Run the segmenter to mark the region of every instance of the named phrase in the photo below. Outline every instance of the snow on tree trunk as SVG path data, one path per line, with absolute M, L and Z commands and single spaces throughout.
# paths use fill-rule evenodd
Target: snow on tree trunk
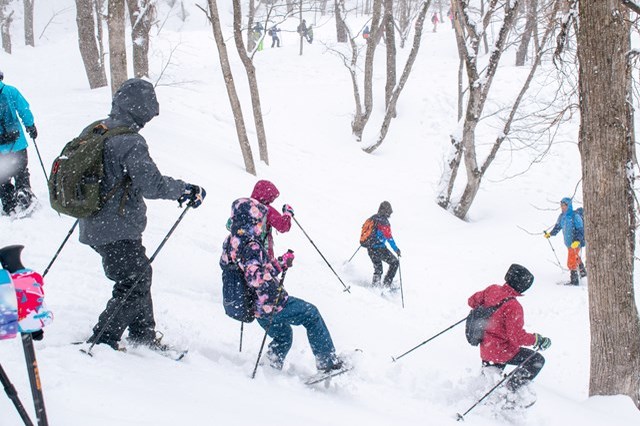
M 149 63 L 148 56 L 150 39 L 149 34 L 156 16 L 155 11 L 154 0 L 127 0 L 127 3 L 131 25 L 131 35 L 133 43 L 132 52 L 134 76 L 138 78 L 143 77 L 149 77 Z
M 90 88 L 93 89 L 106 86 L 107 82 L 106 71 L 101 57 L 96 38 L 95 18 L 94 11 L 94 4 L 85 0 L 76 0 L 76 20 L 78 31 L 78 38 L 79 48 L 84 65 Z M 97 19 L 101 19 L 98 15 Z
M 630 73 L 627 57 L 630 47 L 629 15 L 619 0 L 605 0 L 589 1 L 581 0 L 578 6 L 579 19 L 578 36 L 579 81 L 581 121 L 579 143 L 582 163 L 586 237 L 589 263 L 589 313 L 591 328 L 591 354 L 590 395 L 628 395 L 640 409 L 640 322 L 634 296 L 634 246 L 635 232 L 630 225 L 633 212 L 633 192 L 631 178 L 633 148 L 630 144 L 630 102 L 629 83 Z

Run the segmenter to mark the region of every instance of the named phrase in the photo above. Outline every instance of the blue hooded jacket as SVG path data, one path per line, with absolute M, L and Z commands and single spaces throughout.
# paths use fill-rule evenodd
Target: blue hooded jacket
M 0 81 L 0 88 L 2 88 L 2 96 L 5 96 L 9 103 L 9 110 L 15 117 L 16 113 L 20 117 L 22 124 L 26 127 L 32 126 L 34 123 L 34 118 L 31 112 L 27 101 L 15 87 L 7 85 Z M 27 148 L 27 140 L 22 129 L 19 125 L 20 137 L 13 143 L 0 145 L 0 154 L 5 154 L 9 152 L 16 152 L 21 151 Z
M 569 248 L 573 241 L 579 241 L 581 247 L 585 247 L 584 230 L 584 224 L 581 216 L 573 210 L 571 198 L 565 197 L 560 202 L 567 205 L 567 210 L 559 215 L 558 219 L 554 227 L 549 233 L 553 236 L 562 230 L 566 247 Z

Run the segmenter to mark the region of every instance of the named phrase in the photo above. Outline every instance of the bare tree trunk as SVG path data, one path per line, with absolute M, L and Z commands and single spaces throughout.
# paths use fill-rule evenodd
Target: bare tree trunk
M 234 39 L 238 53 L 246 71 L 249 84 L 254 119 L 258 141 L 260 160 L 268 165 L 269 163 L 266 135 L 264 125 L 255 67 L 251 59 L 246 52 L 242 39 L 242 18 L 240 0 L 233 0 L 234 32 Z
M 618 0 L 600 0 L 596 1 L 580 1 L 578 5 L 579 16 L 578 37 L 579 79 L 581 122 L 579 144 L 582 162 L 587 249 L 589 257 L 589 313 L 591 329 L 591 353 L 590 396 L 627 394 L 640 409 L 640 322 L 634 296 L 634 260 L 633 245 L 634 231 L 630 227 L 630 199 L 633 191 L 629 175 L 633 169 L 629 144 L 629 101 L 628 85 L 629 73 L 626 55 L 630 48 L 629 14 Z
M 149 33 L 156 15 L 155 4 L 154 0 L 126 0 L 132 29 L 131 34 L 133 45 L 132 52 L 134 76 L 138 78 L 146 76 L 149 77 L 149 63 L 148 56 L 150 40 Z
M 254 28 L 255 10 L 256 12 L 255 4 L 255 0 L 249 0 L 248 10 L 247 33 L 247 51 L 252 52 L 256 45 L 256 39 L 253 28 Z
M 425 16 L 432 0 L 426 0 L 423 4 L 422 9 L 416 20 L 413 46 L 406 63 L 398 85 L 393 90 L 387 105 L 386 111 L 378 138 L 375 144 L 365 149 L 365 152 L 371 153 L 382 144 L 388 132 L 392 118 L 395 118 L 395 107 L 400 94 L 407 81 L 419 50 Z M 388 35 L 387 40 L 388 43 Z
M 13 17 L 14 11 L 7 13 L 6 9 L 8 2 L 5 0 L 0 5 L 0 32 L 2 40 L 2 45 L 3 49 L 6 53 L 11 54 L 12 52 L 12 45 L 11 38 L 10 27 L 13 21 Z
M 34 0 L 24 0 L 24 25 L 25 45 L 35 47 L 34 34 Z
M 346 25 L 342 19 L 336 19 L 336 34 L 338 43 L 347 43 L 347 34 Z M 334 0 L 334 8 L 335 16 L 338 16 L 345 7 L 345 0 Z
M 104 11 L 104 2 L 101 0 L 93 0 L 95 9 L 95 14 L 96 18 L 95 23 L 96 28 L 95 32 L 95 36 L 97 41 L 98 51 L 99 58 L 101 67 L 106 70 L 105 62 L 104 41 L 104 27 L 103 22 L 106 18 Z
M 385 90 L 385 104 L 388 109 L 396 83 L 396 51 L 395 32 L 393 10 L 393 0 L 384 0 L 384 29 L 386 36 L 386 48 L 387 70 Z M 396 115 L 395 106 L 391 111 L 394 118 Z
M 516 59 L 515 66 L 524 66 L 526 59 L 528 50 L 534 27 L 536 25 L 537 17 L 537 0 L 527 0 L 522 3 L 523 15 L 525 16 L 526 22 L 524 30 L 520 44 L 516 53 Z
M 227 91 L 235 121 L 236 129 L 246 171 L 255 176 L 256 171 L 250 144 L 248 139 L 240 102 L 236 91 L 232 72 L 224 39 L 221 28 L 216 0 L 208 0 L 209 12 L 207 16 L 212 25 L 213 33 L 219 53 L 219 58 Z
M 382 0 L 373 0 L 373 13 L 370 32 L 370 36 L 367 40 L 367 44 L 365 60 L 364 81 L 364 111 L 362 115 L 358 117 L 354 117 L 352 124 L 352 131 L 358 141 L 362 140 L 362 135 L 365 127 L 370 117 L 373 107 L 373 64 L 375 52 L 377 45 L 376 41 L 379 37 L 381 33 L 380 21 L 382 5 Z
M 127 79 L 127 63 L 125 37 L 125 7 L 124 0 L 108 0 L 108 16 L 107 20 L 109 40 L 109 57 L 112 95 L 117 91 L 117 90 Z
M 96 39 L 94 17 L 94 5 L 84 0 L 76 0 L 76 20 L 78 31 L 78 38 L 79 48 L 84 65 L 90 88 L 93 89 L 106 86 L 108 84 L 104 64 L 100 55 Z M 97 18 L 102 19 L 99 15 Z
M 479 28 L 468 12 L 469 4 L 461 0 L 454 0 L 455 9 L 470 39 L 464 44 L 464 57 L 469 83 L 468 91 L 469 93 L 462 131 L 462 148 L 467 180 L 465 188 L 459 201 L 452 206 L 449 199 L 443 194 L 438 194 L 438 203 L 444 208 L 449 209 L 453 207 L 453 213 L 457 218 L 464 219 L 479 189 L 482 176 L 482 172 L 478 166 L 475 144 L 475 131 L 482 114 L 490 88 L 506 43 L 508 34 L 513 26 L 517 12 L 518 2 L 514 1 L 504 4 L 504 17 L 485 72 L 481 75 L 477 67 L 478 53 L 482 35 L 486 30 L 496 9 L 496 1 L 491 6 L 482 18 L 483 28 Z M 451 187 L 451 183 L 441 180 L 440 189 Z M 458 175 L 457 172 L 448 171 L 443 174 L 444 178 Z

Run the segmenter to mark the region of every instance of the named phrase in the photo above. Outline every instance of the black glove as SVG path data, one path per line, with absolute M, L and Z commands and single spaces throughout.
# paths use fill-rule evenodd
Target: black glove
M 40 341 L 43 339 L 44 333 L 42 329 L 31 333 L 31 335 L 32 339 L 36 341 Z
M 36 139 L 38 134 L 35 124 L 34 124 L 30 126 L 26 126 L 25 128 L 27 132 L 32 139 Z
M 183 203 L 187 202 L 188 207 L 196 208 L 200 206 L 206 196 L 206 191 L 202 188 L 196 185 L 191 184 L 187 184 L 184 193 L 179 197 L 178 202 L 181 208 Z
M 542 350 L 543 351 L 547 349 L 551 346 L 551 339 L 547 337 L 544 337 L 537 333 L 535 333 L 536 340 L 534 344 L 534 349 Z
M 401 252 L 399 248 L 396 252 L 396 255 L 399 257 L 401 257 Z

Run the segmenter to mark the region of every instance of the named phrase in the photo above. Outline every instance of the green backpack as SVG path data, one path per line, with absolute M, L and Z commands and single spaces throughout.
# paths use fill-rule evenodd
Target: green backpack
M 120 187 L 128 183 L 126 178 L 121 181 L 104 196 L 100 191 L 101 183 L 104 176 L 104 165 L 103 161 L 104 143 L 106 139 L 113 136 L 136 132 L 125 126 L 109 129 L 100 121 L 96 121 L 89 126 L 77 137 L 66 144 L 61 153 L 54 161 L 48 183 L 50 202 L 53 209 L 60 213 L 77 218 L 86 218 L 98 212 Z

